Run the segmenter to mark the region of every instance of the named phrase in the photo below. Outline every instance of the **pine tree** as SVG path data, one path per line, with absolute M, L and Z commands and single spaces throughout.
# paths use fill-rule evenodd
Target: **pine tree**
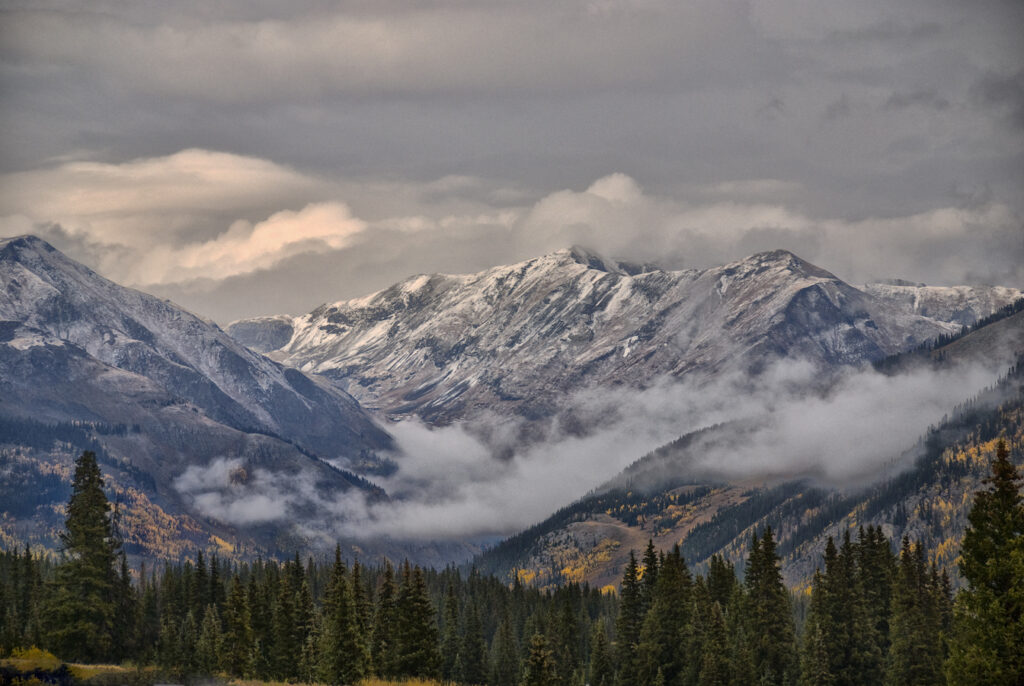
M 491 671 L 489 681 L 489 686 L 516 686 L 520 675 L 519 650 L 510 619 L 506 616 L 502 620 L 498 627 L 492 648 Z
M 725 623 L 720 604 L 716 602 L 711 602 L 707 620 L 707 628 L 701 659 L 701 666 L 698 681 L 698 686 L 728 686 L 730 670 Z
M 57 654 L 64 659 L 85 662 L 96 662 L 110 658 L 114 650 L 114 623 L 117 612 L 114 593 L 116 587 L 115 556 L 108 501 L 103 491 L 104 482 L 93 451 L 85 451 L 77 460 L 72 486 L 72 493 L 67 507 L 66 530 L 60 537 L 66 557 L 57 570 L 44 620 L 48 633 L 48 642 Z
M 403 571 L 403 582 L 399 591 L 398 604 L 398 615 L 400 619 L 397 632 L 397 671 L 400 676 L 433 678 L 439 676 L 440 664 L 439 639 L 434 610 L 427 592 L 423 572 L 417 565 L 410 573 L 407 561 Z
M 591 686 L 614 686 L 615 673 L 614 668 L 614 661 L 611 648 L 608 642 L 604 626 L 604 622 L 599 619 L 595 624 L 591 646 L 590 682 Z
M 1022 477 L 1011 461 L 1005 439 L 999 439 L 991 473 L 985 481 L 988 488 L 975 494 L 962 544 L 960 570 L 967 584 L 956 599 L 947 673 L 951 684 L 1024 684 L 1024 500 L 1020 492 Z
M 760 541 L 754 534 L 748 561 L 745 585 L 747 589 L 749 614 L 749 633 L 756 673 L 760 683 L 775 686 L 792 683 L 796 675 L 796 659 L 795 630 L 787 591 L 782 581 L 772 530 L 767 526 Z
M 296 677 L 298 672 L 298 660 L 302 646 L 295 633 L 296 597 L 290 580 L 286 575 L 279 578 L 277 595 L 273 607 L 273 644 L 270 656 L 273 672 L 278 680 L 287 680 Z
M 552 654 L 547 645 L 547 641 L 541 633 L 535 633 L 530 640 L 528 657 L 524 666 L 524 671 L 521 686 L 559 686 L 559 683 Z
M 453 680 L 457 677 L 456 666 L 459 655 L 460 644 L 459 627 L 459 613 L 458 602 L 453 584 L 449 584 L 445 596 L 443 610 L 443 635 L 441 643 L 441 677 L 446 680 Z
M 319 670 L 320 678 L 329 683 L 356 683 L 368 672 L 369 654 L 359 628 L 359 623 L 353 595 L 344 563 L 341 558 L 340 547 L 336 547 L 331 575 L 328 581 L 323 613 L 323 631 L 320 637 L 320 653 Z
M 651 607 L 644 620 L 637 650 L 638 672 L 638 684 L 653 684 L 660 670 L 667 683 L 673 683 L 682 670 L 683 655 L 679 648 L 686 625 L 690 618 L 692 578 L 677 545 L 662 562 L 652 597 Z
M 394 576 L 394 570 L 390 563 L 386 560 L 380 589 L 378 593 L 378 600 L 372 635 L 371 654 L 373 667 L 378 675 L 385 678 L 398 677 L 398 647 L 397 638 L 398 624 L 397 589 Z
M 620 588 L 620 602 L 617 626 L 617 642 L 618 684 L 636 684 L 638 679 L 637 651 L 644 618 L 643 597 L 639 576 L 637 561 L 631 550 Z
M 224 621 L 225 630 L 222 645 L 222 665 L 229 675 L 239 677 L 247 675 L 254 647 L 254 638 L 248 601 L 243 585 L 237 573 L 232 580 L 229 594 L 225 604 Z
M 207 606 L 201 625 L 195 648 L 197 673 L 208 676 L 212 675 L 220 669 L 222 646 L 222 639 L 220 619 L 215 606 L 211 604 Z
M 483 685 L 487 679 L 487 645 L 483 632 L 483 628 L 478 608 L 475 603 L 470 603 L 466 617 L 465 627 L 459 652 L 461 660 L 461 671 L 459 675 L 462 683 Z
M 934 597 L 929 588 L 928 575 L 920 545 L 912 546 L 906 536 L 903 540 L 892 602 L 891 641 L 885 682 L 891 686 L 943 684 L 941 653 L 934 601 Z

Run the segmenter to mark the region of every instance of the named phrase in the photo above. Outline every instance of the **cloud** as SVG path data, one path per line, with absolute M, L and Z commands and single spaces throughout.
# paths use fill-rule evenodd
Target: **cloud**
M 557 422 L 548 428 L 539 441 L 526 445 L 511 438 L 519 432 L 505 418 L 487 418 L 489 439 L 481 438 L 481 426 L 454 425 L 432 430 L 411 419 L 392 427 L 402 454 L 396 456 L 398 471 L 381 484 L 394 496 L 388 502 L 368 503 L 362 494 L 350 490 L 332 508 L 342 514 L 330 531 L 336 536 L 468 540 L 513 533 L 533 524 L 616 476 L 637 458 L 682 434 L 716 424 L 737 421 L 736 430 L 696 444 L 689 462 L 677 462 L 668 470 L 637 475 L 649 487 L 659 478 L 740 479 L 748 482 L 805 477 L 845 488 L 890 475 L 907 466 L 907 454 L 927 428 L 994 379 L 992 369 L 962 368 L 935 373 L 924 369 L 891 378 L 868 369 L 843 372 L 830 379 L 812 365 L 792 360 L 778 363 L 756 378 L 736 372 L 709 378 L 666 381 L 644 390 L 609 389 L 578 393 L 565 399 L 564 409 L 586 420 L 590 431 L 583 436 L 568 432 Z M 511 459 L 495 457 L 510 447 Z
M 896 277 L 937 285 L 982 282 L 1014 286 L 1024 283 L 1024 222 L 1012 206 L 997 202 L 989 189 L 965 203 L 961 193 L 950 197 L 955 205 L 908 215 L 851 219 L 812 215 L 800 208 L 807 188 L 792 180 L 768 178 L 742 179 L 681 187 L 675 195 L 648 192 L 631 176 L 617 172 L 595 179 L 583 190 L 530 191 L 477 177 L 449 176 L 422 182 L 301 173 L 270 161 L 202 150 L 187 150 L 168 156 L 133 160 L 123 163 L 65 162 L 46 169 L 0 176 L 0 236 L 36 232 L 116 281 L 149 290 L 225 322 L 253 314 L 300 313 L 325 302 L 364 295 L 419 272 L 472 272 L 580 244 L 607 256 L 675 268 L 700 268 L 723 264 L 762 250 L 786 248 L 853 283 Z
M 339 203 L 317 203 L 308 205 L 297 212 L 288 210 L 277 212 L 261 222 L 236 221 L 226 232 L 206 241 L 196 242 L 177 247 L 164 245 L 148 251 L 133 265 L 127 279 L 131 283 L 164 283 L 189 280 L 200 277 L 216 280 L 269 268 L 288 258 L 306 252 L 343 249 L 357 235 L 366 230 L 366 223 L 352 216 L 348 207 Z
M 884 104 L 884 108 L 897 110 L 912 107 L 922 107 L 940 111 L 947 109 L 950 105 L 949 101 L 933 89 L 904 92 L 895 92 L 891 94 Z

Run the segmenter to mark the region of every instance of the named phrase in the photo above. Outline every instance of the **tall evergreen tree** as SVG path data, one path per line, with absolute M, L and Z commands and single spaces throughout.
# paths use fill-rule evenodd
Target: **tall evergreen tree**
M 761 539 L 754 534 L 748 561 L 745 584 L 747 589 L 749 614 L 748 618 L 752 652 L 757 676 L 760 683 L 775 686 L 793 683 L 796 675 L 796 656 L 795 629 L 787 591 L 782 579 L 772 529 L 766 526 Z
M 67 509 L 66 529 L 60 536 L 65 556 L 63 563 L 58 566 L 45 616 L 49 644 L 60 657 L 68 660 L 94 662 L 109 659 L 114 651 L 114 624 L 117 611 L 114 593 L 116 587 L 115 556 L 108 502 L 103 490 L 104 482 L 94 453 L 86 450 L 76 461 L 71 494 Z
M 398 626 L 398 590 L 396 585 L 393 566 L 386 560 L 379 593 L 371 643 L 371 658 L 374 669 L 379 676 L 386 678 L 398 676 L 398 642 L 397 638 Z
M 461 672 L 458 676 L 463 684 L 484 685 L 487 679 L 487 644 L 483 632 L 483 628 L 478 608 L 475 603 L 470 603 L 466 615 L 465 627 L 459 651 Z
M 975 494 L 962 544 L 960 569 L 967 585 L 959 594 L 955 604 L 948 673 L 951 684 L 1024 685 L 1024 501 L 1020 493 L 1022 477 L 1010 459 L 1010 453 L 1005 440 L 999 439 L 990 477 L 985 480 L 987 488 Z
M 673 683 L 681 672 L 684 655 L 680 649 L 685 627 L 690 618 L 692 578 L 677 544 L 662 562 L 652 597 L 651 606 L 643 622 L 637 652 L 638 684 L 654 684 L 660 669 L 666 683 Z
M 617 642 L 618 684 L 636 684 L 638 677 L 637 653 L 645 612 L 643 605 L 643 597 L 637 561 L 631 550 L 620 588 L 620 597 L 619 614 L 616 628 Z
M 353 595 L 345 565 L 341 558 L 341 552 L 339 546 L 335 551 L 335 558 L 324 601 L 323 618 L 323 628 L 320 638 L 320 678 L 329 683 L 355 683 L 367 674 L 369 656 L 364 638 L 361 634 Z
M 944 683 L 936 612 L 934 606 L 934 596 L 929 587 L 927 571 L 920 546 L 912 546 L 904 536 L 892 600 L 891 643 L 887 664 L 886 683 L 892 686 L 918 686 L 939 685 Z
M 499 624 L 492 647 L 491 671 L 489 681 L 489 686 L 514 686 L 518 683 L 520 674 L 519 649 L 516 643 L 516 639 L 511 620 L 506 615 Z M 609 682 L 608 686 L 612 686 Z
M 532 636 L 529 646 L 529 653 L 525 664 L 521 686 L 562 686 L 559 681 L 553 657 L 543 634 L 537 633 Z
M 438 677 L 440 669 L 439 639 L 435 611 L 427 592 L 423 571 L 417 566 L 410 571 L 406 561 L 403 571 L 403 582 L 399 591 L 398 604 L 398 613 L 401 618 L 397 628 L 397 671 L 400 676 L 415 677 Z
M 458 600 L 455 591 L 454 584 L 449 584 L 445 595 L 443 607 L 443 622 L 441 646 L 441 677 L 446 680 L 454 680 L 457 676 L 457 666 L 460 648 L 459 615 Z
M 604 626 L 604 622 L 599 619 L 595 624 L 593 635 L 591 642 L 590 681 L 591 686 L 614 686 L 615 671 L 613 655 L 609 644 Z
M 220 619 L 215 606 L 211 604 L 206 607 L 196 643 L 196 666 L 199 674 L 211 676 L 220 670 L 222 649 L 222 636 Z
M 247 675 L 254 647 L 254 639 L 248 600 L 242 583 L 237 573 L 232 579 L 230 591 L 225 605 L 224 620 L 224 635 L 222 643 L 222 664 L 228 674 L 239 677 Z

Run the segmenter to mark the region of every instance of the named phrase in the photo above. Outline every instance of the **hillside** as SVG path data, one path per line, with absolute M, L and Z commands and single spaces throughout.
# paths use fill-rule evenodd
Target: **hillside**
M 722 481 L 693 467 L 710 447 L 744 435 L 743 423 L 715 426 L 687 435 L 641 459 L 595 493 L 567 507 L 541 523 L 485 552 L 475 562 L 482 570 L 502 574 L 517 573 L 521 579 L 542 585 L 571 580 L 601 585 L 617 583 L 630 550 L 639 551 L 650 539 L 664 551 L 679 542 L 688 561 L 700 569 L 715 552 L 736 563 L 742 563 L 752 531 L 770 524 L 777 533 L 786 582 L 797 587 L 806 583 L 818 565 L 826 536 L 868 524 L 880 526 L 892 541 L 907 535 L 924 543 L 931 559 L 953 571 L 970 498 L 988 472 L 997 436 L 1006 435 L 1014 462 L 1024 464 L 1024 358 L 1019 357 L 1015 366 L 996 384 L 963 404 L 901 455 L 893 455 L 880 480 L 866 487 L 834 488 L 807 480 Z M 934 352 L 947 364 L 988 347 L 995 333 L 984 327 Z M 1022 320 L 1009 318 L 993 324 L 1002 342 L 1009 331 L 1020 331 Z
M 371 471 L 382 463 L 378 452 L 393 448 L 391 436 L 349 396 L 323 380 L 284 367 L 243 347 L 213 324 L 164 301 L 110 282 L 31 236 L 0 241 L 0 472 L 0 539 L 4 544 L 27 543 L 54 548 L 68 495 L 72 460 L 85 448 L 96 452 L 110 490 L 119 500 L 128 548 L 133 555 L 178 559 L 185 550 L 209 547 L 234 556 L 333 544 L 337 537 L 333 523 L 338 500 L 353 488 L 372 502 L 388 498 L 382 490 L 350 470 Z M 391 542 L 381 542 L 378 549 L 398 551 Z

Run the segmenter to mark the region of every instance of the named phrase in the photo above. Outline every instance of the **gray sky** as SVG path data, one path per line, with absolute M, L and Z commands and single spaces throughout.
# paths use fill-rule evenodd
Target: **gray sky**
M 935 284 L 973 282 L 1024 285 L 1024 2 L 1004 1 L 693 0 L 476 0 L 400 0 L 257 2 L 33 2 L 0 2 L 0 236 L 35 232 L 112 279 L 165 296 L 223 323 L 244 315 L 305 311 L 322 302 L 360 295 L 417 272 L 475 270 L 579 243 L 614 256 L 692 268 L 783 246 L 853 282 L 895 276 Z

